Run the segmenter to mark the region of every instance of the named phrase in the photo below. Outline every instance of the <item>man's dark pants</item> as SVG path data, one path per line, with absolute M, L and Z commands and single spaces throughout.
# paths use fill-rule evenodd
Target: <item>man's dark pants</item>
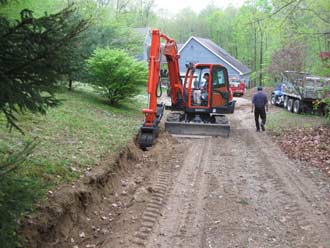
M 266 123 L 266 114 L 265 107 L 255 107 L 255 111 L 254 111 L 256 127 L 257 130 L 260 130 L 259 120 L 259 116 L 261 117 L 261 121 L 263 122 L 261 122 L 264 126 Z

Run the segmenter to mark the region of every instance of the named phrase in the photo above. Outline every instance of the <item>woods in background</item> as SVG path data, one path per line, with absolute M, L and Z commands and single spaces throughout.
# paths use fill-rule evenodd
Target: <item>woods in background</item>
M 161 13 L 157 18 L 155 25 L 165 32 L 172 35 L 179 42 L 185 42 L 192 35 L 209 38 L 245 64 L 251 68 L 253 72 L 251 78 L 253 85 L 269 83 L 275 80 L 279 70 L 302 70 L 325 76 L 330 76 L 329 70 L 323 70 L 319 52 L 330 51 L 330 2 L 326 0 L 315 1 L 309 0 L 248 0 L 240 7 L 229 6 L 225 9 L 220 9 L 213 5 L 208 5 L 198 14 L 188 8 L 183 10 L 172 18 L 167 17 L 166 13 Z

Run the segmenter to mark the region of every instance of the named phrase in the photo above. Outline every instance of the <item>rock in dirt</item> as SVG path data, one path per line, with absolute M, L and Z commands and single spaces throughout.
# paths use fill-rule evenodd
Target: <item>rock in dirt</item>
M 126 187 L 126 191 L 130 194 L 133 194 L 135 191 L 136 187 L 137 187 L 135 182 L 129 182 Z
M 133 199 L 137 202 L 146 202 L 148 198 L 149 193 L 147 189 L 144 187 L 140 187 L 142 188 L 137 189 L 133 197 Z

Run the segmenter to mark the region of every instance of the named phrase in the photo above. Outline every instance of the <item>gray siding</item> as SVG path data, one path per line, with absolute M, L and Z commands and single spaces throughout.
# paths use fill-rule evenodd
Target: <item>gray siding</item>
M 184 74 L 186 70 L 186 68 L 185 64 L 192 62 L 193 63 L 204 63 L 221 64 L 227 68 L 229 75 L 229 77 L 236 77 L 244 80 L 246 84 L 249 80 L 249 75 L 241 76 L 240 73 L 225 62 L 215 55 L 210 51 L 194 39 L 191 39 L 181 51 L 180 54 L 180 60 L 179 64 L 180 68 L 180 74 Z

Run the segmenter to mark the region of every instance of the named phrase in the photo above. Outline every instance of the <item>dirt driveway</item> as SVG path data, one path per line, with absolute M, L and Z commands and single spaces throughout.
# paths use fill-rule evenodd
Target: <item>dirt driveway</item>
M 42 247 L 61 248 L 132 248 L 137 247 L 156 248 L 208 248 L 237 247 L 266 248 L 305 247 L 326 248 L 330 247 L 330 180 L 316 169 L 288 159 L 265 132 L 256 133 L 248 100 L 240 98 L 234 115 L 230 117 L 232 130 L 229 138 L 176 139 L 163 132 L 158 139 L 156 145 L 145 153 L 135 148 L 136 157 L 129 152 L 126 157 L 121 155 L 115 165 L 123 164 L 123 169 L 117 172 L 111 171 L 98 179 L 89 180 L 98 187 L 87 190 L 81 187 L 76 197 L 69 197 L 65 204 L 78 198 L 74 208 L 65 208 L 54 212 L 58 220 L 56 225 L 47 224 L 41 235 L 42 239 L 32 237 L 29 247 L 38 248 Z M 105 179 L 109 173 L 111 179 Z M 63 198 L 61 193 L 58 198 Z
M 159 169 L 148 183 L 149 192 L 144 200 L 144 206 L 135 211 L 133 206 L 126 216 L 126 222 L 120 222 L 103 244 L 102 248 L 121 247 L 160 247 L 164 248 L 183 247 L 206 247 L 210 248 L 231 247 L 330 247 L 330 185 L 317 170 L 308 168 L 297 162 L 290 161 L 271 140 L 266 133 L 255 133 L 248 100 L 240 99 L 238 109 L 231 118 L 232 130 L 229 138 L 182 139 L 171 148 L 171 141 L 161 148 L 172 151 L 159 161 Z

